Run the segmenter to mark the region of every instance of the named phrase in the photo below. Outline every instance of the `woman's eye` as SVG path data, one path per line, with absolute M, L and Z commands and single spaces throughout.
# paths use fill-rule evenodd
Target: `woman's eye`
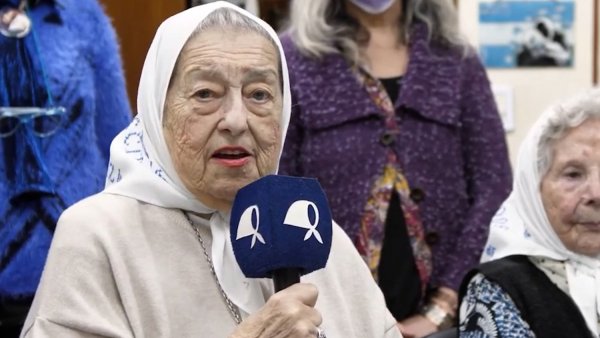
M 570 179 L 576 179 L 582 176 L 581 172 L 579 171 L 568 171 L 564 173 L 564 176 Z
M 271 96 L 267 91 L 261 90 L 255 90 L 251 95 L 252 99 L 257 100 L 255 101 L 263 102 L 268 100 L 272 97 Z
M 208 89 L 203 89 L 196 91 L 194 94 L 194 96 L 200 99 L 208 99 L 213 97 L 214 96 L 212 91 Z

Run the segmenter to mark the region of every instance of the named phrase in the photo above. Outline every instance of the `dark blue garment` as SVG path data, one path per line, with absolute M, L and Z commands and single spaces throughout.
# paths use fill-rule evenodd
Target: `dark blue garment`
M 10 308 L 20 300 L 31 299 L 37 287 L 57 219 L 66 207 L 103 189 L 109 155 L 109 146 L 114 136 L 128 124 L 131 118 L 131 111 L 126 93 L 121 61 L 114 31 L 97 0 L 59 0 L 53 1 L 31 1 L 30 13 L 39 44 L 39 54 L 34 46 L 32 32 L 22 39 L 8 38 L 0 35 L 0 89 L 0 106 L 47 106 L 49 102 L 41 67 L 43 63 L 50 92 L 56 104 L 65 107 L 67 111 L 62 128 L 49 137 L 38 138 L 24 124 L 11 136 L 0 139 L 0 240 L 0 310 Z M 30 62 L 32 71 L 26 70 Z

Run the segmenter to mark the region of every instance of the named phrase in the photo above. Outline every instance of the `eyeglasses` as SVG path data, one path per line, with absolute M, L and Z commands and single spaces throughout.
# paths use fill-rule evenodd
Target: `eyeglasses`
M 32 130 L 37 137 L 47 137 L 53 134 L 62 126 L 66 110 L 64 107 L 59 106 L 57 107 L 44 108 L 36 107 L 0 107 L 0 137 L 3 138 L 13 135 L 21 125 L 30 125 Z

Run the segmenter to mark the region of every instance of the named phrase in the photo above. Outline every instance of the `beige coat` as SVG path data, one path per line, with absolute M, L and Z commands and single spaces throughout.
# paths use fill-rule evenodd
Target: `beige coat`
M 101 193 L 82 201 L 67 210 L 59 221 L 40 285 L 21 337 L 221 337 L 226 338 L 234 329 L 235 324 L 218 289 L 195 233 L 181 211 L 162 208 L 125 197 Z M 339 227 L 334 226 L 331 254 L 326 268 L 303 277 L 303 281 L 316 284 L 319 290 L 319 297 L 316 307 L 324 315 L 322 327 L 330 338 L 386 338 L 401 337 L 394 320 L 385 307 L 384 299 L 366 266 L 347 237 Z M 210 230 L 202 226 L 204 242 L 210 247 Z M 271 283 L 264 281 L 264 294 L 266 300 L 271 293 Z

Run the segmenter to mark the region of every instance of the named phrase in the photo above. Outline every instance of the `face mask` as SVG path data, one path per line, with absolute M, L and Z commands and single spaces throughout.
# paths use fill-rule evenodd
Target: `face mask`
M 397 0 L 351 0 L 349 1 L 358 7 L 365 12 L 371 14 L 380 14 L 384 12 L 392 6 Z

